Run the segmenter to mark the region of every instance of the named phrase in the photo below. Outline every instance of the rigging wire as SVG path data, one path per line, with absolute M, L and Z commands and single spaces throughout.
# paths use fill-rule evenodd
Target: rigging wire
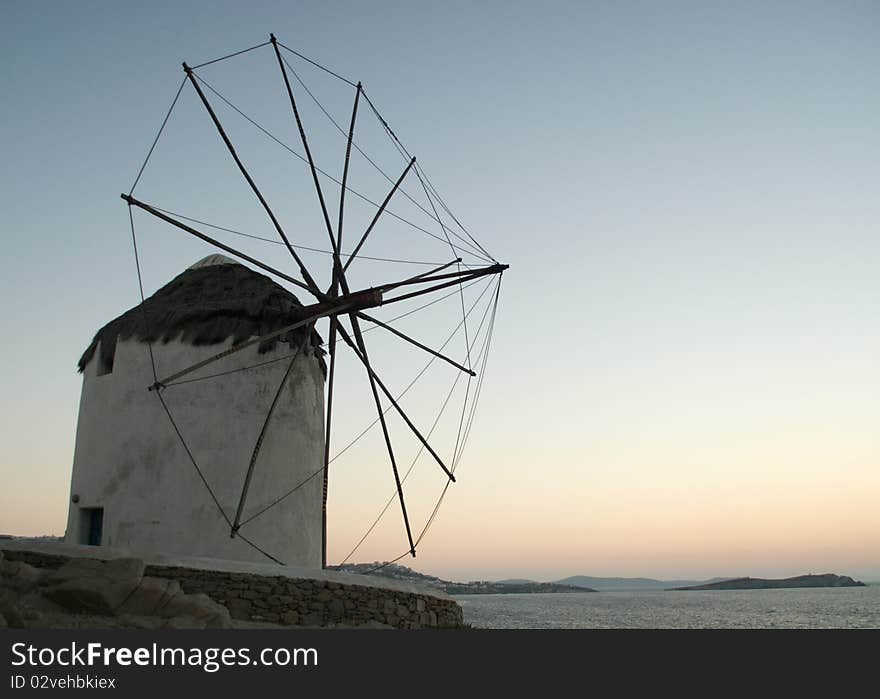
M 229 535 L 234 536 L 240 527 L 240 519 L 252 477 L 264 440 L 265 435 L 276 407 L 296 363 L 296 360 L 303 348 L 309 340 L 314 327 L 314 323 L 306 327 L 306 331 L 293 356 L 278 386 L 256 441 L 250 460 L 248 470 L 246 474 L 234 521 Z
M 459 290 L 457 289 L 428 303 L 422 305 L 405 313 L 399 315 L 384 322 L 388 324 L 392 323 L 442 301 L 454 295 L 459 294 Z M 481 281 L 485 281 L 484 279 L 478 278 L 463 285 L 462 289 L 466 289 Z M 380 327 L 376 325 L 372 325 L 361 332 L 365 333 Z
M 195 382 L 253 369 L 280 361 L 293 355 L 288 354 L 281 357 L 277 357 L 264 361 L 194 378 L 170 382 L 155 381 L 164 388 Z M 372 331 L 380 327 L 393 330 L 392 323 L 442 301 L 460 292 L 456 290 L 434 300 L 392 318 L 382 323 L 374 323 L 362 331 L 364 333 Z M 483 279 L 477 278 L 464 285 L 462 289 L 466 289 L 482 281 L 488 281 Z M 197 305 L 204 305 L 195 302 L 188 304 L 179 304 L 178 308 L 191 307 Z M 325 348 L 328 342 L 324 341 L 313 345 L 318 348 Z M 213 359 L 220 359 L 226 356 L 229 352 L 224 352 Z M 221 304 L 213 303 L 212 305 L 219 309 Z M 166 335 L 166 341 L 171 337 Z M 253 344 L 252 341 L 246 344 Z
M 383 127 L 391 142 L 405 161 L 409 161 L 412 157 L 409 152 L 398 139 L 396 135 L 378 111 L 366 93 L 362 91 L 372 111 Z M 441 205 L 462 229 L 476 247 L 485 255 L 484 260 L 490 260 L 497 263 L 497 260 L 482 247 L 458 221 L 456 217 L 449 211 L 442 199 L 437 195 Z M 433 218 L 441 225 L 445 234 L 448 229 L 439 217 L 432 203 L 434 211 L 433 217 L 418 203 L 414 202 L 424 213 Z M 424 177 L 427 181 L 427 175 L 424 169 L 419 164 L 415 162 L 415 170 L 420 179 Z M 448 230 L 460 241 L 470 246 L 472 245 L 453 230 Z M 436 193 L 436 188 L 428 181 L 432 190 Z
M 489 349 L 494 328 L 501 283 L 499 278 L 489 327 L 484 345 L 485 351 L 480 379 L 475 394 L 468 426 L 464 442 L 466 443 L 469 436 L 477 403 L 482 387 L 482 383 L 489 354 Z M 435 520 L 444 499 L 448 491 L 449 482 L 447 482 L 442 490 L 437 502 L 422 531 L 417 538 L 417 545 L 422 541 Z M 459 453 L 458 459 L 453 465 L 453 471 L 460 461 L 464 448 L 464 443 Z
M 191 451 L 161 392 L 157 390 L 156 395 L 170 423 L 191 463 L 214 504 L 227 525 L 231 526 L 232 522 L 223 508 Z M 132 209 L 129 204 L 129 215 L 136 269 L 145 331 L 149 338 L 148 315 L 144 306 L 145 300 L 142 275 L 140 266 L 136 235 Z M 155 381 L 158 382 L 156 364 L 151 341 L 147 341 L 151 370 Z M 265 551 L 248 539 L 241 537 L 245 543 L 275 562 L 281 564 L 279 560 Z
M 254 50 L 270 44 L 270 40 L 240 51 L 235 52 L 219 58 L 207 61 L 198 65 L 192 67 L 193 70 L 207 66 Z
M 402 189 L 403 194 L 428 216 L 439 222 L 447 243 L 453 251 L 458 250 L 488 262 L 497 262 L 473 237 L 449 209 L 423 169 L 416 165 L 415 170 L 433 211 L 433 216 Z M 497 310 L 501 281 L 500 276 L 496 286 L 494 303 L 487 307 L 474 338 L 475 345 L 490 306 L 492 310 L 490 322 L 481 352 L 477 357 L 477 364 L 482 359 L 481 375 L 478 381 L 463 439 L 461 420 L 453 458 L 453 471 L 459 463 L 472 426 L 478 398 L 482 387 L 489 347 Z M 466 285 L 459 284 L 458 290 L 408 312 L 397 316 L 394 320 L 404 317 L 458 293 L 461 299 L 463 319 L 440 348 L 442 349 L 464 325 L 468 366 L 471 367 L 471 356 L 472 344 L 468 342 L 467 318 L 492 284 L 488 283 L 470 309 L 465 314 L 463 291 L 478 280 Z M 229 526 L 231 523 L 199 466 L 160 391 L 155 392 L 188 457 L 220 513 Z M 182 92 L 186 79 L 184 78 L 140 168 L 129 193 L 134 191 L 151 157 Z M 305 163 L 305 158 L 284 143 L 244 113 L 216 90 L 200 76 L 195 77 L 231 108 L 266 135 Z M 132 211 L 129 203 L 129 215 L 136 267 L 145 325 L 147 330 L 147 313 L 143 306 L 145 299 Z M 408 152 L 367 95 L 363 93 L 371 109 L 382 125 L 398 152 L 409 157 Z M 470 243 L 445 225 L 440 217 L 432 197 L 432 193 L 441 207 L 470 239 Z M 168 385 L 174 385 L 221 376 L 273 363 L 287 357 L 280 357 L 253 365 Z M 354 83 L 279 42 L 284 49 L 355 88 Z M 337 129 L 341 129 L 287 61 L 283 59 L 288 68 L 294 73 L 295 77 Z M 199 68 L 243 54 L 265 46 L 272 42 L 264 42 L 258 45 L 194 66 Z M 420 542 L 433 522 L 449 486 L 447 482 L 430 518 L 415 543 Z M 278 242 L 174 214 L 182 218 L 235 234 L 274 243 Z M 322 467 L 295 488 L 241 524 L 243 526 L 275 505 L 322 471 Z M 456 379 L 428 435 L 430 437 L 437 425 L 454 391 L 460 377 L 457 373 Z M 281 561 L 239 533 L 239 537 L 247 544 L 274 562 L 283 565 Z M 393 217 L 438 240 L 443 239 L 393 212 L 388 211 Z M 419 380 L 437 357 L 432 357 L 426 366 L 401 393 L 398 400 Z M 364 258 L 381 261 L 428 265 L 433 263 L 363 256 Z M 374 422 L 331 460 L 338 458 L 378 422 L 378 417 Z M 390 182 L 389 176 L 355 143 L 358 151 Z M 449 236 L 449 232 L 470 248 L 475 246 L 483 255 L 453 244 Z M 153 377 L 158 376 L 151 341 L 147 341 Z M 378 204 L 345 185 L 345 189 L 378 209 Z M 367 572 L 374 572 L 401 559 L 410 552 L 406 551 L 402 555 Z M 387 504 L 377 519 L 349 556 L 354 553 L 387 509 Z M 423 450 L 424 446 L 418 452 L 404 478 L 410 474 Z M 299 248 L 332 255 L 329 251 L 303 246 L 294 246 Z M 344 185 L 326 172 L 318 169 L 320 173 L 338 185 Z M 463 416 L 467 406 L 467 393 L 463 408 Z M 379 326 L 374 325 L 365 331 L 372 330 Z M 471 386 L 468 378 L 468 391 Z
M 242 526 L 255 519 L 294 493 L 323 471 L 323 465 L 298 484 L 261 510 L 242 522 Z M 365 436 L 379 421 L 378 416 L 360 433 L 330 459 L 329 463 L 333 463 Z M 403 397 L 427 371 L 437 358 L 433 355 L 406 387 L 394 399 L 399 402 Z M 439 349 L 441 352 L 457 333 L 462 324 L 460 322 Z M 470 314 L 492 284 L 487 282 L 485 287 L 471 307 Z M 393 406 L 389 406 L 383 411 L 383 415 L 388 413 Z
M 435 520 L 436 516 L 448 490 L 451 481 L 448 480 L 445 484 L 432 513 L 428 519 L 424 527 L 416 540 L 416 547 L 421 542 Z M 491 341 L 491 335 L 494 328 L 494 323 L 496 315 L 501 284 L 499 279 L 496 289 L 495 299 L 492 308 L 492 315 L 489 328 L 484 345 L 485 353 L 483 359 L 483 369 L 485 369 L 486 362 L 488 358 L 488 348 Z M 366 571 L 365 574 L 370 574 L 375 572 L 395 563 L 408 555 L 411 551 L 407 550 L 402 554 L 391 560 L 383 563 Z M 483 371 L 480 378 L 486 373 Z
M 342 449 L 335 454 L 331 462 L 338 458 L 357 442 L 379 422 L 378 417 L 354 439 Z M 433 356 L 423 368 L 403 391 L 395 398 L 398 402 L 406 393 L 424 374 L 436 358 Z M 462 322 L 459 323 L 446 340 L 440 347 L 438 351 L 442 351 L 455 335 L 462 326 Z M 492 284 L 488 282 L 485 287 L 473 304 L 468 312 L 470 314 L 485 294 Z M 385 409 L 386 414 L 391 406 Z M 371 330 L 379 326 L 373 326 Z
M 434 213 L 434 217 L 440 224 L 448 244 L 454 257 L 456 258 L 455 249 L 448 235 L 446 226 L 442 222 L 439 216 L 424 181 L 419 173 L 418 169 L 416 169 L 416 174 Z M 464 326 L 465 342 L 465 346 L 468 350 L 467 358 L 468 362 L 468 368 L 470 368 L 470 355 L 467 328 L 466 321 Z M 461 305 L 463 318 L 464 320 L 464 300 L 462 291 L 461 298 Z M 461 273 L 461 268 L 460 264 L 456 263 L 458 272 Z M 461 290 L 461 283 L 459 283 L 459 290 Z
M 243 535 L 239 531 L 235 535 L 239 538 L 259 552 L 274 562 L 282 566 L 286 565 L 285 563 L 266 551 L 262 548 Z
M 428 177 L 425 169 L 416 163 L 416 169 L 422 175 L 443 209 L 451 217 L 477 248 L 493 262 L 498 262 L 474 238 L 448 207 Z M 130 190 L 129 195 L 134 191 L 185 85 L 187 78 L 184 77 L 146 157 Z M 410 155 L 363 89 L 362 92 L 372 111 L 403 156 L 409 159 Z M 293 73 L 298 81 L 327 117 L 345 137 L 345 133 L 312 92 L 286 59 L 282 58 L 285 64 Z M 354 83 L 322 65 L 279 42 L 277 43 L 291 53 L 353 87 L 357 87 Z M 270 44 L 270 40 L 251 47 L 192 66 L 194 70 L 247 53 Z M 300 155 L 281 142 L 267 131 L 251 120 L 221 95 L 200 76 L 195 76 L 226 103 L 283 146 L 302 159 Z M 393 183 L 392 179 L 355 143 L 356 148 L 388 181 Z M 410 196 L 405 190 L 400 189 L 404 195 L 427 215 L 431 214 Z M 374 206 L 378 206 L 356 192 L 352 192 Z M 423 229 L 401 218 L 401 220 L 418 229 Z M 326 177 L 334 178 L 319 170 Z M 389 211 L 396 219 L 400 217 Z M 341 187 L 341 182 L 333 181 Z M 461 241 L 466 242 L 453 232 Z
M 158 211 L 191 222 L 222 231 L 248 238 L 283 246 L 283 242 L 281 241 L 235 230 L 183 215 L 179 213 L 153 206 Z M 358 255 L 359 258 L 375 261 L 430 266 L 440 266 L 441 262 L 433 262 L 368 256 Z M 312 252 L 333 255 L 333 251 L 301 245 L 292 245 L 294 248 Z M 350 257 L 350 255 L 340 252 L 340 257 Z
M 469 439 L 472 426 L 473 426 L 478 399 L 481 393 L 485 375 L 488 358 L 488 349 L 491 345 L 491 341 L 494 333 L 495 320 L 497 316 L 497 308 L 499 301 L 502 281 L 500 277 L 496 289 L 496 293 L 491 320 L 489 333 L 486 340 L 487 344 L 487 349 L 483 359 L 483 363 L 474 400 L 468 420 L 468 425 L 465 433 L 464 442 L 460 450 L 457 458 L 455 462 L 456 468 L 462 457 L 464 446 Z
M 151 157 L 161 135 L 174 109 L 181 94 L 186 81 L 186 77 L 184 77 L 167 112 L 155 137 L 144 161 L 141 166 L 129 192 L 129 196 L 131 196 L 141 177 L 147 164 Z
M 277 505 L 288 497 L 296 492 L 314 478 L 323 473 L 324 465 L 312 473 L 291 489 L 265 507 L 241 522 L 240 527 L 244 526 Z
M 210 379 L 256 368 L 281 361 L 295 356 L 296 352 L 288 354 L 259 363 L 230 370 L 191 379 L 184 379 L 170 383 L 164 384 L 164 388 Z
M 299 83 L 327 118 L 335 127 L 343 137 L 347 140 L 348 136 L 345 131 L 332 116 L 312 92 L 292 66 L 286 60 L 282 58 L 286 66 L 293 74 Z M 395 180 L 384 171 L 353 139 L 352 144 L 355 148 L 389 183 L 394 184 Z M 398 191 L 425 214 L 441 222 L 435 208 L 433 215 L 420 203 L 402 187 L 398 187 Z M 471 244 L 453 232 L 463 243 Z M 420 168 L 416 163 L 416 173 Z M 425 174 L 423 168 L 421 173 Z
M 459 220 L 447 205 L 429 178 L 424 168 L 417 163 L 416 168 L 422 175 L 435 197 L 438 201 L 443 209 L 479 249 L 492 259 L 492 261 L 497 263 L 496 259 L 482 247 Z
M 183 379 L 170 383 L 164 385 L 165 388 L 211 379 L 231 374 L 254 369 L 271 364 L 279 362 L 292 357 L 296 353 L 290 353 L 285 355 L 254 364 L 249 365 L 200 377 L 189 379 Z M 435 300 L 392 318 L 385 322 L 389 324 L 415 313 L 459 293 L 460 291 L 456 290 Z M 484 280 L 479 278 L 464 285 L 463 288 L 466 289 Z M 376 325 L 371 325 L 362 330 L 363 334 L 381 327 Z M 317 347 L 325 347 L 328 342 L 321 342 Z
M 464 450 L 464 446 L 469 438 L 471 429 L 480 392 L 481 392 L 493 333 L 501 285 L 501 280 L 499 279 L 488 332 L 485 345 L 486 350 L 484 355 L 480 378 L 478 384 L 475 394 L 468 425 L 463 443 L 457 459 L 452 466 L 454 472 L 461 459 Z M 435 520 L 448 489 L 449 482 L 447 482 L 444 487 L 432 513 L 427 522 L 424 528 L 417 538 L 417 544 L 420 543 Z
M 384 128 L 389 137 L 397 148 L 401 156 L 406 160 L 411 159 L 411 155 L 379 112 L 372 101 L 366 93 L 362 88 L 362 92 L 371 110 Z M 480 243 L 476 241 L 467 229 L 463 226 L 449 209 L 427 176 L 423 168 L 416 164 L 416 171 L 420 169 L 426 180 L 431 188 L 435 193 L 442 206 L 478 249 L 490 259 L 494 262 L 498 262 Z M 461 236 L 455 236 L 462 240 Z
M 340 564 L 343 565 L 350 559 L 378 524 L 387 511 L 396 496 L 396 490 L 382 509 L 379 514 L 361 538 L 354 547 Z M 426 438 L 430 439 L 450 400 L 461 377 L 460 373 L 456 375 L 452 386 L 444 401 L 436 418 Z M 417 462 L 424 450 L 422 446 L 417 453 L 401 481 L 402 485 L 413 470 Z M 492 304 L 488 304 L 476 332 L 473 345 L 475 345 Z M 467 406 L 467 393 L 464 405 Z M 460 435 L 461 426 L 459 426 L 459 437 Z M 480 362 L 479 355 L 477 361 Z
M 245 113 L 206 81 L 202 76 L 193 73 L 197 80 L 206 87 L 228 106 L 272 140 L 303 162 L 308 163 L 307 159 Z M 385 212 L 404 223 L 442 242 L 442 238 L 420 226 L 386 208 Z M 455 246 L 460 251 L 487 262 L 493 261 L 468 244 L 473 250 Z M 380 205 L 346 184 L 346 190 L 378 209 Z M 341 187 L 342 183 L 333 176 L 316 166 L 316 171 L 334 183 Z
M 320 69 L 335 77 L 353 87 L 357 87 L 357 85 L 352 81 L 345 78 L 331 70 L 307 57 L 288 47 L 278 40 L 277 44 L 291 53 Z
M 135 227 L 131 205 L 129 205 L 128 209 L 134 257 L 136 267 L 141 305 L 145 328 L 148 332 L 148 327 L 147 314 L 144 305 L 145 297 L 136 238 Z M 148 348 L 150 363 L 154 381 L 158 382 L 155 359 L 152 348 L 152 342 L 147 342 Z
M 194 458 L 179 429 L 160 391 L 155 392 L 169 420 L 192 464 L 195 468 L 201 480 L 225 521 L 230 525 L 231 522 L 225 512 Z M 137 246 L 135 228 L 132 209 L 129 204 L 129 215 L 135 261 L 141 300 L 141 305 L 147 337 L 150 336 L 146 311 L 144 306 L 145 300 L 142 277 Z M 152 342 L 148 340 L 147 343 L 152 373 L 154 380 L 158 381 L 155 359 L 152 347 Z
M 417 167 L 416 174 L 423 188 L 425 195 L 431 206 L 436 218 L 439 222 L 446 238 L 452 249 L 452 244 L 447 233 L 446 227 L 442 222 L 424 180 Z M 453 458 L 458 449 L 459 442 L 461 435 L 461 429 L 463 424 L 466 411 L 467 403 L 473 377 L 470 374 L 466 386 L 465 398 L 462 405 L 462 409 L 456 441 L 453 450 Z M 464 326 L 464 337 L 467 354 L 468 369 L 472 371 L 470 345 L 466 320 L 464 313 L 464 296 L 461 284 L 459 284 L 462 314 Z M 460 266 L 458 270 L 460 273 Z
M 282 58 L 283 62 L 306 92 L 311 98 L 327 118 L 347 141 L 348 135 L 312 92 L 293 67 L 289 63 L 286 59 Z M 394 184 L 395 180 L 388 175 L 353 139 L 352 145 L 378 172 L 382 174 L 389 183 Z M 402 187 L 398 189 L 415 203 Z
M 373 568 L 367 570 L 362 574 L 368 575 L 373 573 L 395 563 L 411 553 L 408 549 L 407 551 L 402 554 L 394 559 L 390 561 L 385 562 Z
M 160 391 L 156 390 L 156 394 L 189 459 L 196 471 L 199 477 L 214 503 L 228 525 L 231 526 L 231 521 L 222 506 L 193 455 Z
M 381 510 L 379 514 L 350 552 L 341 562 L 339 565 L 344 565 L 355 553 L 372 532 L 394 501 L 397 496 L 396 490 Z M 426 435 L 426 439 L 430 439 L 449 402 L 460 379 L 462 373 L 458 373 L 455 377 L 452 387 L 448 393 L 432 426 Z M 405 483 L 421 455 L 424 451 L 424 446 L 420 446 L 419 450 L 401 480 L 401 486 Z

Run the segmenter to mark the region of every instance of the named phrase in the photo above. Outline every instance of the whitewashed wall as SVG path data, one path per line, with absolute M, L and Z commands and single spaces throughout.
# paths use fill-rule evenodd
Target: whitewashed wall
M 140 551 L 266 563 L 267 558 L 238 538 L 230 538 L 229 529 L 196 472 L 155 394 L 146 389 L 153 381 L 147 345 L 136 341 L 119 341 L 112 373 L 97 376 L 99 349 L 84 372 L 71 486 L 71 500 L 65 541 L 83 543 L 81 508 L 104 507 L 102 544 Z M 229 519 L 233 519 L 253 447 L 273 397 L 290 360 L 281 360 L 265 366 L 167 388 L 162 393 L 191 451 Z M 254 513 L 322 467 L 323 451 L 323 377 L 317 357 L 300 353 L 266 434 L 252 480 L 243 519 Z M 319 473 L 293 495 L 241 529 L 242 534 L 288 565 L 319 568 L 321 564 L 321 505 L 322 477 Z M 175 341 L 167 344 L 155 343 L 153 348 L 160 378 L 218 352 L 232 344 L 195 347 Z M 262 362 L 291 353 L 288 345 L 279 343 L 273 352 L 259 355 L 255 345 L 184 378 L 189 379 Z

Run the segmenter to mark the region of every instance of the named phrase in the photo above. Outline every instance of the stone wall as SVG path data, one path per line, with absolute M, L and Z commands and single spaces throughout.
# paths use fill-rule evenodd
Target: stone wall
M 456 602 L 444 596 L 313 578 L 298 578 L 148 564 L 144 572 L 146 576 L 177 580 L 185 593 L 203 593 L 227 607 L 233 619 L 273 623 L 294 626 L 357 626 L 367 624 L 381 624 L 403 629 L 434 628 L 459 628 L 463 626 L 462 611 Z M 17 549 L 3 550 L 7 560 L 19 560 L 41 568 L 58 568 L 68 560 L 67 556 Z

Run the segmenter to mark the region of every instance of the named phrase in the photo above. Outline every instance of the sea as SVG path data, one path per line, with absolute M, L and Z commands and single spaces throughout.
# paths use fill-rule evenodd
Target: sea
M 748 590 L 676 591 L 613 591 L 605 592 L 459 595 L 454 598 L 463 608 L 465 622 L 476 628 L 533 629 L 693 629 L 709 628 L 730 629 L 880 628 L 880 583 L 863 587 Z

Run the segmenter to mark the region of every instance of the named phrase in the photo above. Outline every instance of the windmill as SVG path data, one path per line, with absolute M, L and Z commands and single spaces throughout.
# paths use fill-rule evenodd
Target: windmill
M 318 322 L 327 322 L 327 386 L 325 403 L 322 514 L 322 566 L 327 566 L 327 498 L 330 469 L 338 354 L 345 347 L 363 368 L 383 439 L 406 536 L 406 555 L 416 556 L 416 547 L 433 519 L 449 484 L 455 481 L 455 465 L 463 449 L 462 428 L 469 432 L 483 376 L 474 369 L 484 370 L 500 291 L 501 275 L 508 267 L 491 256 L 452 214 L 415 157 L 411 155 L 376 108 L 363 87 L 284 45 L 272 34 L 267 42 L 191 67 L 183 62 L 184 78 L 129 192 L 120 195 L 127 204 L 142 302 L 144 295 L 133 211 L 142 212 L 270 275 L 273 279 L 290 285 L 309 296 L 312 302 L 304 304 L 294 322 L 257 337 L 251 337 L 199 361 L 166 373 L 158 372 L 154 361 L 152 385 L 143 387 L 161 398 L 168 386 L 256 344 L 265 344 L 295 331 L 308 338 Z M 290 257 L 294 270 L 280 268 L 204 232 L 206 226 L 233 233 L 237 231 L 172 213 L 155 202 L 142 201 L 133 194 L 183 92 L 188 87 L 192 89 L 242 179 L 269 220 L 272 229 Z M 215 107 L 218 99 L 298 158 L 308 169 L 320 212 L 330 259 L 329 285 L 321 287 L 283 225 L 234 144 Z M 467 389 L 452 463 L 441 457 L 425 430 L 415 423 L 379 372 L 367 347 L 364 323 L 371 329 L 380 328 L 395 338 L 448 365 L 467 378 Z M 213 88 L 198 70 L 261 49 L 273 55 L 280 74 L 279 88 L 285 94 L 301 152 L 292 149 Z M 351 288 L 350 267 L 365 257 L 364 246 L 381 233 L 384 220 L 391 216 L 407 223 L 447 245 L 451 258 L 418 274 L 390 279 L 375 279 L 368 285 Z M 440 299 L 444 298 L 460 293 L 467 356 L 460 361 L 422 342 L 372 314 L 377 310 L 427 296 L 423 309 Z M 422 533 L 415 536 L 407 508 L 400 465 L 387 415 L 392 410 L 446 478 L 444 489 Z M 357 143 L 358 115 L 366 106 L 405 163 L 396 178 L 382 173 L 391 185 L 381 202 L 369 200 L 351 186 L 349 176 L 353 148 L 381 171 Z M 337 180 L 316 165 L 302 114 L 302 89 L 313 99 L 346 139 L 341 178 Z M 344 130 L 320 104 L 289 61 L 302 61 L 351 90 L 352 105 L 348 129 Z M 223 513 L 231 537 L 246 539 L 242 529 L 248 521 L 244 514 L 262 443 L 288 375 L 285 374 L 269 407 L 248 463 L 242 465 L 242 484 L 234 516 Z M 467 286 L 484 279 L 495 279 L 486 309 L 491 312 L 476 364 L 470 353 L 464 290 Z M 410 182 L 425 195 L 420 210 L 436 227 L 434 234 L 392 212 L 393 202 L 405 194 L 404 184 Z M 374 210 L 367 226 L 350 237 L 346 225 L 346 195 L 367 200 Z M 337 216 L 331 217 L 329 199 L 338 194 Z M 186 437 L 174 426 L 185 447 Z M 259 542 L 247 542 L 259 550 Z M 279 501 L 289 494 L 279 493 Z

